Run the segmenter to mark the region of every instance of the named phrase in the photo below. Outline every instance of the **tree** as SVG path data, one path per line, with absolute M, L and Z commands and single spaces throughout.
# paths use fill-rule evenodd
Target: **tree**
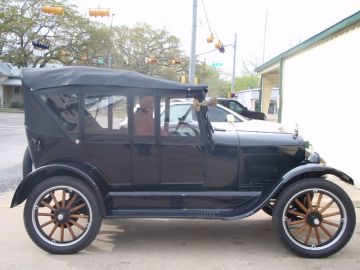
M 208 86 L 208 96 L 221 97 L 227 96 L 227 94 L 230 89 L 226 81 L 221 79 L 220 76 L 221 75 L 219 71 L 215 68 L 204 63 L 200 64 L 198 64 L 197 67 L 196 75 L 200 83 L 209 85 Z
M 44 1 L 34 0 L 15 0 L 10 2 L 6 0 L 0 0 L 0 50 L 1 54 L 0 59 L 3 61 L 9 62 L 19 67 L 30 67 L 43 66 L 52 60 L 56 60 L 66 65 L 73 63 L 78 59 L 79 48 L 82 46 L 82 42 L 88 34 L 87 29 L 89 24 L 88 20 L 79 15 L 73 6 L 69 4 L 67 0 L 52 0 L 46 1 L 46 5 L 59 6 L 63 6 L 66 14 L 62 15 L 46 14 L 41 11 Z M 45 51 L 43 56 L 34 55 L 35 49 L 32 42 L 37 42 L 43 44 L 48 45 L 49 49 Z
M 114 27 L 113 31 L 114 37 L 114 44 L 113 53 L 117 54 L 117 56 L 113 58 L 115 67 L 127 70 L 134 70 L 146 74 L 156 76 L 167 79 L 178 80 L 182 74 L 186 74 L 188 65 L 188 60 L 183 54 L 180 49 L 181 42 L 177 37 L 172 35 L 164 29 L 156 29 L 147 24 L 141 23 L 143 24 L 137 24 L 132 28 L 125 26 Z M 180 59 L 180 64 L 171 64 L 171 59 Z M 149 59 L 156 59 L 156 63 L 150 64 Z

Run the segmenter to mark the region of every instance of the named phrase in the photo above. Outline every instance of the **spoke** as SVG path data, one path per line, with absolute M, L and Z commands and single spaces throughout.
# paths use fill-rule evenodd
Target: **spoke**
M 64 242 L 64 224 L 61 224 L 61 229 L 60 242 Z
M 71 217 L 69 218 L 87 218 L 90 216 L 86 215 L 78 215 L 74 214 L 69 216 Z
M 54 192 L 51 192 L 50 194 L 53 200 L 54 201 L 57 208 L 60 208 L 60 206 L 54 194 Z
M 314 211 L 317 212 L 320 205 L 323 194 L 321 193 L 320 192 L 317 202 L 316 207 Z
M 76 211 L 86 206 L 86 203 L 82 203 L 84 204 L 81 204 L 74 208 L 70 209 L 70 211 L 71 213 Z
M 321 240 L 318 227 L 315 227 L 315 232 L 317 240 L 318 246 L 320 246 L 321 242 Z
M 56 230 L 58 226 L 57 225 L 59 224 L 55 223 L 54 226 L 49 235 L 49 238 L 52 238 L 52 236 Z
M 54 223 L 52 219 L 51 220 L 40 225 L 41 228 L 45 227 L 50 224 Z
M 55 215 L 51 213 L 38 213 L 35 215 L 40 216 L 51 216 L 51 217 Z
M 318 226 L 326 233 L 329 238 L 332 238 L 332 236 L 330 232 L 321 224 Z
M 292 214 L 297 216 L 306 217 L 306 214 L 301 213 L 293 210 L 288 210 L 288 213 Z
M 312 203 L 312 199 L 310 193 L 308 193 L 306 194 L 308 209 L 308 211 L 312 212 L 313 208 Z
M 75 221 L 74 221 L 70 219 L 69 222 L 76 226 L 82 230 L 84 231 L 86 228 L 81 225 Z
M 290 226 L 303 223 L 307 220 L 303 219 L 300 219 L 302 220 L 292 221 L 294 222 L 288 222 L 287 225 Z
M 304 203 L 302 203 L 297 199 L 295 199 L 295 201 L 298 205 L 304 212 L 304 213 L 308 213 L 308 209 L 306 209 L 306 207 L 302 204 Z
M 323 220 L 322 219 L 322 223 L 323 223 L 339 228 L 340 226 L 340 225 L 329 221 Z
M 69 223 L 66 223 L 66 226 L 69 231 L 71 235 L 74 240 L 76 239 L 76 237 L 73 230 L 72 229 Z
M 338 215 L 341 215 L 341 212 L 339 211 L 337 212 L 330 213 L 328 214 L 322 215 L 322 218 L 325 218 Z
M 321 214 L 322 213 L 331 206 L 334 202 L 334 200 L 332 200 L 324 206 L 319 212 Z
M 78 195 L 75 193 L 68 203 L 66 207 L 66 209 L 70 209 L 71 206 L 74 202 Z
M 62 197 L 62 207 L 65 208 L 65 198 L 66 194 L 65 190 L 63 190 Z
M 305 241 L 305 245 L 308 245 L 308 242 L 312 231 L 313 227 L 309 226 L 309 229 L 306 236 Z
M 42 199 L 41 204 L 49 208 L 50 210 L 55 211 L 57 210 L 50 205 L 44 201 Z
M 308 225 L 306 224 L 303 225 L 303 226 L 296 231 L 293 235 L 295 237 L 305 230 L 306 229 Z

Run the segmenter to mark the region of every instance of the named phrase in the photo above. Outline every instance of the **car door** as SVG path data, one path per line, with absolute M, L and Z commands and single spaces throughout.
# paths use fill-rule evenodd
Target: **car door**
M 161 184 L 171 189 L 187 189 L 194 190 L 203 188 L 205 178 L 205 149 L 202 136 L 199 125 L 198 117 L 192 105 L 192 99 L 180 100 L 186 96 L 169 95 L 161 97 L 161 110 L 159 138 L 160 156 L 160 170 Z

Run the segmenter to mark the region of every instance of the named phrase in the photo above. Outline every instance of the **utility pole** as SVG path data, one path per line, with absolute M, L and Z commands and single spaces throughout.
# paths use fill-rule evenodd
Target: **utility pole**
M 195 79 L 196 59 L 196 38 L 197 18 L 197 0 L 193 0 L 193 6 L 192 23 L 192 27 L 191 46 L 190 60 L 189 67 L 189 83 L 192 84 L 194 83 Z
M 110 29 L 110 46 L 108 54 L 108 69 L 111 69 L 111 53 L 113 45 L 112 31 L 113 19 L 115 15 L 116 14 L 112 14 Z
M 265 53 L 266 43 L 266 39 L 267 29 L 268 13 L 268 9 L 266 10 L 265 21 L 264 31 L 263 46 L 262 61 L 262 65 L 264 62 Z
M 235 33 L 233 48 L 233 65 L 232 78 L 231 93 L 235 93 L 235 76 L 236 62 L 236 58 L 237 42 L 237 33 Z

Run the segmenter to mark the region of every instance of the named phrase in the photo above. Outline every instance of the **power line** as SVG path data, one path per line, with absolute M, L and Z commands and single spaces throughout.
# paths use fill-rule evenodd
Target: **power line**
M 207 12 L 205 6 L 204 1 L 202 0 L 202 3 L 206 19 L 207 23 L 210 33 L 211 35 L 212 33 L 212 32 L 208 18 Z

